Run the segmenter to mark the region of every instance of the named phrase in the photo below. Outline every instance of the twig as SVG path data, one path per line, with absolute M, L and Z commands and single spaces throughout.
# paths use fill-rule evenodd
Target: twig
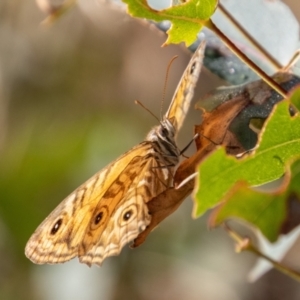
M 282 68 L 282 65 L 263 48 L 260 43 L 259 43 L 250 35 L 248 31 L 244 29 L 240 23 L 235 19 L 233 17 L 226 9 L 221 3 L 219 3 L 218 8 L 226 17 L 236 28 L 252 45 L 259 52 L 268 60 L 271 65 L 278 70 Z
M 243 53 L 237 48 L 219 28 L 215 25 L 211 19 L 206 22 L 205 26 L 206 26 L 214 32 L 223 42 L 230 50 L 246 64 L 255 72 L 271 87 L 279 94 L 284 98 L 287 98 L 287 92 L 276 82 L 255 64 Z
M 279 263 L 268 256 L 264 254 L 256 247 L 253 244 L 249 238 L 244 238 L 230 228 L 226 225 L 224 223 L 224 227 L 226 231 L 229 235 L 237 244 L 236 251 L 239 252 L 247 250 L 255 254 L 260 257 L 265 259 L 269 262 L 279 271 L 297 281 L 300 282 L 300 273 L 280 263 Z

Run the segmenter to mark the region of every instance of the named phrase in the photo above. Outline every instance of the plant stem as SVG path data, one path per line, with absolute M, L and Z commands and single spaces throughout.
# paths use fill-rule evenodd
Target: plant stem
M 228 39 L 226 35 L 223 34 L 219 29 L 213 22 L 211 19 L 206 22 L 205 26 L 206 26 L 214 32 L 223 42 L 230 50 L 246 64 L 255 72 L 271 87 L 280 95 L 284 98 L 287 98 L 287 92 L 276 82 L 262 70 L 255 64 L 243 53 Z
M 254 39 L 242 26 L 237 20 L 233 18 L 233 17 L 226 9 L 221 3 L 219 3 L 218 8 L 235 27 L 252 45 L 259 52 L 264 56 L 275 69 L 281 69 L 282 67 L 278 61 L 273 57 Z
M 279 263 L 268 256 L 262 253 L 259 249 L 254 246 L 250 239 L 246 239 L 241 236 L 226 225 L 224 225 L 225 230 L 226 230 L 229 235 L 237 244 L 238 250 L 241 251 L 247 250 L 255 254 L 260 257 L 265 259 L 269 262 L 279 271 L 293 279 L 299 282 L 300 282 L 300 273 L 280 263 Z

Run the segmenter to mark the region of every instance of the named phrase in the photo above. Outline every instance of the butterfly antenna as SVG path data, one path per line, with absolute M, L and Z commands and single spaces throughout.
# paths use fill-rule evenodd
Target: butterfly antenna
M 164 85 L 162 99 L 161 104 L 160 115 L 162 121 L 162 115 L 163 105 L 165 98 L 166 91 L 168 80 L 168 79 L 170 68 L 175 59 L 178 58 L 178 55 L 177 55 L 173 57 L 169 63 L 167 69 L 165 79 Z
M 160 124 L 161 122 L 157 116 L 155 115 L 146 107 L 138 100 L 135 100 L 135 104 L 139 105 L 152 115 Z

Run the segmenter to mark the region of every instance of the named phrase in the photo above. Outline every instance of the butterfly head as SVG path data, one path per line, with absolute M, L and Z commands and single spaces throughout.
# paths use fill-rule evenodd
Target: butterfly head
M 153 142 L 158 141 L 164 141 L 169 142 L 173 144 L 175 144 L 175 129 L 174 127 L 168 118 L 164 118 L 161 122 L 160 120 L 160 125 L 157 126 L 152 129 L 148 134 L 146 138 L 146 140 Z
M 145 140 L 153 143 L 153 147 L 157 149 L 155 153 L 160 153 L 164 158 L 166 165 L 176 165 L 179 160 L 180 152 L 176 144 L 175 139 L 176 131 L 172 123 L 168 118 L 164 118 L 159 125 L 155 127 L 151 130 Z
M 168 118 L 164 118 L 160 123 L 160 124 L 157 128 L 157 135 L 162 139 L 168 137 L 174 140 L 174 144 L 175 142 L 175 136 L 176 132 L 175 128 L 171 122 Z

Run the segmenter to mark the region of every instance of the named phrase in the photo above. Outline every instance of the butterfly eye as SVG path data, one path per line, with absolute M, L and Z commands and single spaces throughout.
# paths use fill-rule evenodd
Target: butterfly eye
M 103 216 L 103 212 L 99 212 L 101 213 L 98 213 L 95 219 L 95 225 L 99 224 L 99 223 L 101 220 Z
M 123 216 L 123 220 L 125 221 L 128 221 L 132 215 L 133 211 L 132 213 L 132 210 L 127 211 Z
M 164 137 L 168 135 L 168 131 L 165 127 L 161 126 L 160 133 L 163 137 L 164 135 Z
M 59 219 L 52 228 L 50 233 L 53 235 L 56 234 L 56 233 L 59 229 L 60 228 L 62 223 L 62 219 Z

